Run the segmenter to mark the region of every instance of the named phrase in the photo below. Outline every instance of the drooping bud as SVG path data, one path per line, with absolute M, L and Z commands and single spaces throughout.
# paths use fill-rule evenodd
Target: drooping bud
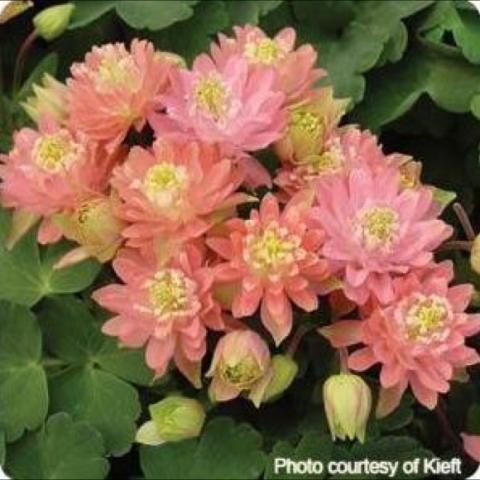
M 367 424 L 371 409 L 372 401 L 370 389 L 363 379 L 359 376 L 348 373 L 341 373 L 330 377 L 324 384 L 323 389 L 323 397 L 325 410 L 332 438 L 334 441 L 338 438 L 342 440 L 348 439 L 353 440 L 356 438 L 362 443 L 364 443 Z
M 477 235 L 473 242 L 473 244 L 471 249 L 470 260 L 471 269 L 480 274 L 480 235 Z
M 151 420 L 142 425 L 137 432 L 136 442 L 149 445 L 158 445 L 167 442 L 175 442 L 190 438 L 197 437 L 201 432 L 206 416 L 205 412 L 201 404 L 197 400 L 176 395 L 172 395 L 155 404 L 149 406 Z
M 250 330 L 235 330 L 224 335 L 217 344 L 211 366 L 206 377 L 212 377 L 209 393 L 211 399 L 218 402 L 231 400 L 236 397 L 243 391 L 249 391 L 249 397 L 257 407 L 261 402 L 264 393 L 272 374 L 269 348 L 259 335 Z
M 293 381 L 298 371 L 298 366 L 294 360 L 289 356 L 280 354 L 272 357 L 271 364 L 273 374 L 265 390 L 262 400 L 262 402 L 267 402 L 276 399 L 286 390 L 287 390 Z
M 67 4 L 56 5 L 45 9 L 40 12 L 33 18 L 33 22 L 35 29 L 39 36 L 48 41 L 58 38 L 67 28 L 75 6 L 71 3 L 65 3 Z
M 58 214 L 52 218 L 65 237 L 78 243 L 81 246 L 68 253 L 54 266 L 59 268 L 76 263 L 86 258 L 93 257 L 103 263 L 112 259 L 122 242 L 121 232 L 124 224 L 114 215 L 113 198 L 105 196 L 96 196 L 81 203 L 73 212 Z
M 318 90 L 315 97 L 311 100 L 294 105 L 290 108 L 288 128 L 283 138 L 275 144 L 274 148 L 281 160 L 293 164 L 302 164 L 305 160 L 313 155 L 319 156 L 323 151 L 324 144 L 329 134 L 338 123 L 346 108 L 349 100 L 334 100 L 332 88 L 326 87 Z
M 28 97 L 26 101 L 21 103 L 22 106 L 31 119 L 38 122 L 41 117 L 46 116 L 54 119 L 58 124 L 63 124 L 67 121 L 66 98 L 67 87 L 47 73 L 43 76 L 41 84 L 33 84 L 32 88 L 34 93 L 32 96 Z

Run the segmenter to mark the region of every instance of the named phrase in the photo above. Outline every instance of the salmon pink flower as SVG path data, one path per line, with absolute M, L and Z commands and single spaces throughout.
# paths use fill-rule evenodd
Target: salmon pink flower
M 196 137 L 202 141 L 209 143 L 218 143 L 231 150 L 252 151 L 263 148 L 280 138 L 285 122 L 285 116 L 281 108 L 284 100 L 284 95 L 274 88 L 276 73 L 271 68 L 250 72 L 247 61 L 237 56 L 231 57 L 225 65 L 217 66 L 208 55 L 202 54 L 195 59 L 192 70 L 176 70 L 172 72 L 171 88 L 162 98 L 162 104 L 166 106 L 167 114 L 158 114 L 152 117 L 151 122 L 159 137 L 169 136 L 181 136 Z
M 406 388 L 410 386 L 417 400 L 430 410 L 436 406 L 439 394 L 448 392 L 456 370 L 480 363 L 480 357 L 476 350 L 465 345 L 465 339 L 480 332 L 480 315 L 464 313 L 473 295 L 473 287 L 468 284 L 449 287 L 449 282 L 454 278 L 452 263 L 444 262 L 436 266 L 432 266 L 396 279 L 393 283 L 393 301 L 387 306 L 379 306 L 364 320 L 342 320 L 320 330 L 336 348 L 360 343 L 364 345 L 349 355 L 348 367 L 357 371 L 364 371 L 377 363 L 381 364 L 380 380 L 382 388 L 376 416 L 385 416 L 397 407 Z
M 123 202 L 118 211 L 119 216 L 130 224 L 122 231 L 131 247 L 148 246 L 154 239 L 161 243 L 180 243 L 203 234 L 216 223 L 231 215 L 236 204 L 252 199 L 248 195 L 236 192 L 243 180 L 243 175 L 230 159 L 222 158 L 217 147 L 192 141 L 178 141 L 157 140 L 150 151 L 136 146 L 131 151 L 126 161 L 115 169 L 111 183 L 117 191 Z
M 273 374 L 269 349 L 267 345 L 258 334 L 250 330 L 235 330 L 228 333 L 220 339 L 216 347 L 213 358 L 207 377 L 212 377 L 209 392 L 211 399 L 218 402 L 227 401 L 237 397 L 243 391 L 249 390 L 249 397 L 258 408 L 260 404 L 264 393 Z
M 247 60 L 251 69 L 274 68 L 278 74 L 276 87 L 285 93 L 288 103 L 296 102 L 309 94 L 314 83 L 326 74 L 323 70 L 314 68 L 317 60 L 317 53 L 311 45 L 305 44 L 295 50 L 296 32 L 291 28 L 284 28 L 273 38 L 268 37 L 259 27 L 249 25 L 242 27 L 233 27 L 235 38 L 230 38 L 220 33 L 218 44 L 214 43 L 211 47 L 211 55 L 220 66 L 226 65 L 232 56 L 240 55 Z
M 461 436 L 463 441 L 464 448 L 466 452 L 470 457 L 480 463 L 480 435 L 470 435 L 462 432 Z
M 128 51 L 122 43 L 108 44 L 99 47 L 95 46 L 86 56 L 84 63 L 74 63 L 71 68 L 72 78 L 67 80 L 68 91 L 67 95 L 71 127 L 82 131 L 94 140 L 106 142 L 108 150 L 111 151 L 120 144 L 132 126 L 138 131 L 144 127 L 147 117 L 157 104 L 157 97 L 167 88 L 169 72 L 173 64 L 153 48 L 152 44 L 143 40 L 134 39 Z
M 224 329 L 220 306 L 212 299 L 211 290 L 213 279 L 213 271 L 205 265 L 202 253 L 196 248 L 188 246 L 167 263 L 159 263 L 153 256 L 143 257 L 136 250 L 122 249 L 113 262 L 113 267 L 124 284 L 109 285 L 94 292 L 93 298 L 102 306 L 117 315 L 103 325 L 104 334 L 118 337 L 122 344 L 135 349 L 146 345 L 146 364 L 154 370 L 157 377 L 164 375 L 172 358 L 177 367 L 195 386 L 200 387 L 200 363 L 206 351 L 206 328 Z
M 438 213 L 433 207 L 432 191 L 426 188 L 416 189 L 402 189 L 401 180 L 397 168 L 391 167 L 377 174 L 370 169 L 355 169 L 345 176 L 333 176 L 317 184 L 317 198 L 319 205 L 312 213 L 312 218 L 326 233 L 326 237 L 323 254 L 331 263 L 334 270 L 343 278 L 345 295 L 358 304 L 363 305 L 372 297 L 385 304 L 393 300 L 392 280 L 396 276 L 406 274 L 414 268 L 424 267 L 432 260 L 433 250 L 451 235 L 452 228 L 436 217 Z
M 49 219 L 54 214 L 76 206 L 84 198 L 103 191 L 107 184 L 107 178 L 113 158 L 102 152 L 95 143 L 88 142 L 84 136 L 61 127 L 52 120 L 44 117 L 40 122 L 38 131 L 26 127 L 14 135 L 14 147 L 8 156 L 3 156 L 0 174 L 2 181 L 0 188 L 2 205 L 30 215 L 33 222 L 43 216 L 45 220 L 39 232 L 39 241 L 44 244 L 58 239 L 60 234 Z
M 238 284 L 232 305 L 233 316 L 239 318 L 253 315 L 261 302 L 261 317 L 265 326 L 272 335 L 277 345 L 290 333 L 292 326 L 292 308 L 290 300 L 306 311 L 314 311 L 318 306 L 317 294 L 322 290 L 322 283 L 328 276 L 327 262 L 318 256 L 323 240 L 323 231 L 316 229 L 310 229 L 307 224 L 312 195 L 302 193 L 293 198 L 281 212 L 276 198 L 271 194 L 267 194 L 262 200 L 259 211 L 252 209 L 249 220 L 235 219 L 226 222 L 229 232 L 228 237 L 214 237 L 207 239 L 207 244 L 226 261 L 216 267 L 216 277 L 219 284 L 231 282 Z

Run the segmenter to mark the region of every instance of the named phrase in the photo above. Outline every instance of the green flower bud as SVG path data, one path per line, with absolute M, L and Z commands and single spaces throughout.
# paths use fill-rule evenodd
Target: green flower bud
M 271 367 L 273 370 L 273 375 L 265 390 L 263 397 L 262 402 L 266 402 L 270 400 L 274 399 L 284 392 L 292 383 L 298 371 L 298 366 L 294 360 L 290 356 L 282 355 L 274 355 L 271 360 Z
M 172 395 L 157 403 L 149 406 L 152 421 L 147 422 L 141 426 L 136 435 L 136 442 L 151 445 L 158 445 L 167 442 L 174 442 L 199 436 L 205 420 L 205 413 L 201 404 L 196 400 L 175 395 Z
M 324 406 L 332 438 L 335 441 L 337 437 L 342 440 L 348 439 L 353 440 L 356 438 L 362 443 L 364 443 L 367 424 L 371 409 L 372 403 L 371 393 L 368 386 L 361 377 L 347 373 L 340 374 L 331 376 L 324 384 L 323 389 Z
M 72 14 L 75 7 L 72 3 L 65 3 L 67 4 L 56 5 L 41 11 L 33 18 L 33 24 L 38 35 L 48 41 L 53 40 L 60 36 L 67 28 Z

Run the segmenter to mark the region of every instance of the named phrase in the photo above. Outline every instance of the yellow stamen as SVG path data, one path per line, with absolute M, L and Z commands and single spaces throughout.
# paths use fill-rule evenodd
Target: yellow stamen
M 98 68 L 98 83 L 101 88 L 107 90 L 117 88 L 133 89 L 135 87 L 137 75 L 136 76 L 137 68 L 130 56 L 122 58 L 107 54 L 102 59 Z
M 178 313 L 185 309 L 187 305 L 187 282 L 185 276 L 182 272 L 171 269 L 158 272 L 153 280 L 148 287 L 150 301 L 154 309 L 155 315 L 160 318 L 165 315 Z
M 196 86 L 194 95 L 197 106 L 205 113 L 215 120 L 221 119 L 227 111 L 228 103 L 228 91 L 223 81 L 218 76 L 210 75 L 199 80 Z
M 221 362 L 219 366 L 220 374 L 221 377 L 225 382 L 240 388 L 247 388 L 252 385 L 255 381 L 259 379 L 262 374 L 262 371 L 256 360 L 251 356 L 247 356 L 237 363 L 233 364 L 229 364 L 226 362 Z
M 367 248 L 375 248 L 381 246 L 388 246 L 393 240 L 398 227 L 398 214 L 392 209 L 388 207 L 375 207 L 364 210 L 361 214 L 359 221 L 361 232 L 362 240 Z
M 37 165 L 44 170 L 48 172 L 55 173 L 68 170 L 72 163 L 76 157 L 76 144 L 65 136 L 60 134 L 53 134 L 51 135 L 45 135 L 37 140 L 34 147 L 34 157 Z
M 188 179 L 188 174 L 185 167 L 176 165 L 169 163 L 160 163 L 149 168 L 143 180 L 142 189 L 149 200 L 156 205 L 163 208 L 169 208 L 174 206 L 178 207 L 181 202 L 184 193 L 187 187 Z
M 303 109 L 297 109 L 292 112 L 290 118 L 290 128 L 297 129 L 302 131 L 312 139 L 318 138 L 321 134 L 323 130 L 321 121 L 318 115 L 317 115 L 311 111 Z
M 285 53 L 279 45 L 273 40 L 269 38 L 265 38 L 257 41 L 249 42 L 245 45 L 245 56 L 250 62 L 259 63 L 266 65 L 274 65 L 285 56 Z
M 409 309 L 405 317 L 406 335 L 408 339 L 416 341 L 430 341 L 439 337 L 443 331 L 448 314 L 448 308 L 444 299 L 431 295 L 420 299 Z

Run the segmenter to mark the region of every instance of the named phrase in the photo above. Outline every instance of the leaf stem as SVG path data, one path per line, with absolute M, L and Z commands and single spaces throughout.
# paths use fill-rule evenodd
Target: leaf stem
M 306 327 L 302 325 L 298 327 L 298 328 L 294 334 L 288 347 L 287 346 L 286 355 L 292 358 L 293 358 L 304 335 L 314 328 L 313 326 L 311 327 Z
M 467 239 L 471 241 L 475 240 L 476 235 L 467 213 L 461 204 L 456 201 L 453 205 L 453 209 L 457 217 L 460 222 L 465 233 Z
M 38 37 L 36 30 L 33 30 L 26 38 L 21 46 L 17 55 L 16 61 L 14 69 L 12 90 L 15 94 L 17 92 L 21 78 L 22 71 L 24 63 L 28 53 L 32 46 L 35 41 Z
M 465 251 L 470 252 L 472 248 L 473 243 L 472 241 L 452 240 L 454 241 L 449 241 L 440 246 L 439 250 L 441 251 L 450 250 L 461 250 Z

